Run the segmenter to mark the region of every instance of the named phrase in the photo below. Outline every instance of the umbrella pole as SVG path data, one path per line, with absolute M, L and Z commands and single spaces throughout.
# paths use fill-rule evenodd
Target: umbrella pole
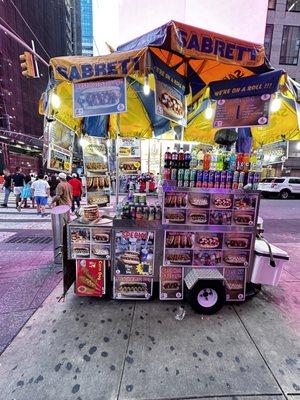
M 116 188 L 116 197 L 115 195 L 116 203 L 115 207 L 117 210 L 117 206 L 119 201 L 119 144 L 120 126 L 120 115 L 118 112 L 117 117 L 117 128 L 116 147 Z

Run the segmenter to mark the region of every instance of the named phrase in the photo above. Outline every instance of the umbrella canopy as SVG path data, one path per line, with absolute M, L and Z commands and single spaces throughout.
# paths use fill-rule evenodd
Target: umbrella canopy
M 187 95 L 188 119 L 184 135 L 185 139 L 209 143 L 213 143 L 216 129 L 212 129 L 212 120 L 205 117 L 209 94 L 206 89 L 210 83 L 216 81 L 238 79 L 266 73 L 273 70 L 265 56 L 263 46 L 207 31 L 178 22 L 172 21 L 144 35 L 118 47 L 117 51 L 107 56 L 95 57 L 58 57 L 50 60 L 56 85 L 64 92 L 64 88 L 72 83 L 103 79 L 122 77 L 127 77 L 127 112 L 117 115 L 83 118 L 83 131 L 90 133 L 95 131 L 102 137 L 108 130 L 113 137 L 118 133 L 123 136 L 132 136 L 147 138 L 167 132 L 176 124 L 155 113 L 154 88 L 154 78 L 160 78 L 163 73 Z M 296 84 L 291 85 L 291 81 L 286 79 L 282 95 L 283 105 L 280 110 L 272 114 L 269 125 L 265 127 L 253 128 L 252 133 L 256 145 L 276 140 L 283 135 L 288 139 L 300 139 L 294 100 L 300 91 Z M 144 95 L 142 88 L 144 77 L 150 75 L 151 92 L 148 96 Z M 57 118 L 61 114 L 72 116 L 71 99 L 68 104 L 69 112 L 56 110 Z

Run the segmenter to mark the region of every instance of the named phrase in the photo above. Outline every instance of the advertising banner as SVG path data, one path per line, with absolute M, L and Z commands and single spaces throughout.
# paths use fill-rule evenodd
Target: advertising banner
M 179 92 L 172 86 L 156 78 L 155 85 L 155 109 L 157 115 L 162 116 L 182 126 L 186 126 L 187 122 L 187 110 L 186 105 L 185 96 Z
M 114 267 L 116 275 L 132 275 L 153 276 L 154 272 L 154 231 L 133 231 L 125 230 L 123 231 L 116 231 L 115 236 L 115 265 Z
M 224 99 L 217 100 L 213 126 L 215 128 L 229 128 L 240 127 L 261 126 L 265 126 L 269 124 L 269 113 L 271 94 L 263 94 L 265 95 L 247 97 Z
M 45 121 L 44 140 L 48 140 L 48 144 L 53 144 L 65 150 L 72 152 L 73 150 L 73 146 L 74 142 L 75 132 L 65 125 L 55 119 L 54 121 Z
M 81 296 L 87 296 L 102 297 L 103 294 L 105 294 L 105 263 L 103 260 L 91 259 L 78 259 L 76 262 L 76 295 Z
M 245 280 L 246 272 L 245 268 L 225 268 L 224 271 L 224 275 L 226 287 L 225 286 L 226 292 L 226 300 L 229 301 L 241 301 L 245 299 Z
M 261 149 L 263 154 L 263 163 L 264 167 L 266 165 L 278 163 L 282 163 L 284 159 L 286 159 L 288 155 L 288 142 L 286 141 L 282 141 L 278 142 L 275 142 L 267 145 L 263 145 Z
M 109 174 L 107 145 L 104 139 L 89 136 L 83 139 L 83 160 L 86 177 L 87 203 L 90 205 L 96 204 L 101 207 L 108 205 L 110 200 L 111 187 Z
M 68 174 L 71 173 L 72 167 L 72 159 L 73 155 L 72 152 L 71 152 L 53 144 L 50 144 L 48 150 L 48 155 L 47 168 L 51 170 L 62 172 L 64 172 Z
M 179 300 L 183 299 L 183 268 L 171 267 L 167 267 L 161 266 L 160 271 L 160 300 Z
M 119 141 L 119 157 L 140 157 L 140 140 L 133 138 L 120 138 Z
M 152 294 L 153 282 L 153 278 L 148 277 L 132 276 L 114 276 L 114 286 L 113 291 L 115 299 L 122 299 L 127 300 L 131 299 L 138 300 L 147 300 L 151 298 Z
M 73 117 L 84 117 L 126 112 L 127 111 L 126 98 L 126 81 L 123 77 L 119 79 L 107 80 L 79 83 L 73 83 Z

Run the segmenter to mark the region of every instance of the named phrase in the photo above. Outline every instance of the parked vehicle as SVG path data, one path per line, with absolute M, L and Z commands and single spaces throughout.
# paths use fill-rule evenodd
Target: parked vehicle
M 264 197 L 268 197 L 272 195 L 280 197 L 282 199 L 286 199 L 292 196 L 300 195 L 300 177 L 272 177 L 263 179 L 259 184 L 258 187 Z

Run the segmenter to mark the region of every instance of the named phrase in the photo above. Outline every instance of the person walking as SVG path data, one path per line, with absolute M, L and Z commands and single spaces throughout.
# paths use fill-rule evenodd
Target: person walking
M 8 202 L 9 196 L 12 191 L 12 175 L 11 175 L 9 170 L 8 169 L 4 169 L 3 171 L 4 177 L 4 182 L 3 186 L 4 192 L 4 199 L 3 204 L 0 205 L 3 207 L 8 207 Z
M 16 208 L 18 208 L 21 196 L 22 191 L 24 186 L 24 181 L 25 177 L 20 167 L 17 167 L 12 177 L 13 185 L 13 191 L 16 198 L 15 200 L 16 202 Z
M 52 200 L 51 206 L 68 205 L 68 206 L 72 207 L 72 188 L 67 181 L 67 176 L 66 174 L 62 172 L 63 173 L 59 173 L 58 177 L 59 179 L 59 183 L 57 186 L 56 190 L 56 194 L 54 198 Z
M 33 198 L 31 188 L 31 179 L 30 175 L 26 175 L 24 180 L 25 184 L 22 191 L 21 196 L 21 200 L 20 204 L 17 208 L 17 209 L 20 213 L 23 204 L 24 204 L 24 208 L 27 207 L 27 200 Z
M 33 195 L 34 196 L 37 208 L 37 214 L 42 216 L 43 218 L 45 215 L 45 208 L 47 204 L 47 198 L 49 197 L 50 191 L 50 187 L 48 183 L 44 178 L 44 174 L 38 174 L 37 180 L 32 183 L 31 188 Z
M 78 209 L 80 207 L 80 203 L 82 192 L 82 184 L 78 177 L 79 176 L 75 173 L 72 174 L 72 179 L 68 181 L 68 184 L 72 186 L 72 192 L 73 196 L 72 201 L 72 207 L 71 209 L 73 213 L 75 210 L 75 202 L 77 206 Z
M 55 197 L 56 189 L 57 186 L 59 182 L 58 178 L 56 174 L 52 174 L 49 181 L 48 181 L 50 188 L 50 194 L 51 198 Z

